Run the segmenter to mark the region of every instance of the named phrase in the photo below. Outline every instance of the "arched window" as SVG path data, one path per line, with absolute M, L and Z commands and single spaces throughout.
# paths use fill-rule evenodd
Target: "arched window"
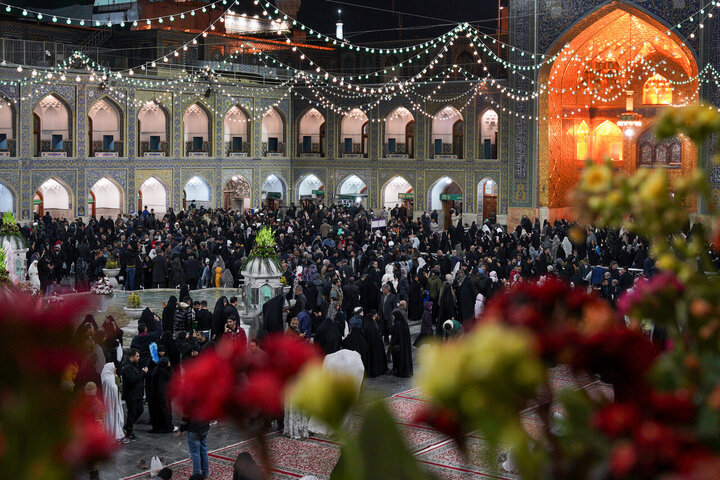
M 325 120 L 323 115 L 315 108 L 311 108 L 301 117 L 299 125 L 298 152 L 305 154 L 323 155 L 325 150 L 324 147 L 324 132 Z
M 607 158 L 611 158 L 612 161 L 623 161 L 623 134 L 620 128 L 613 122 L 606 120 L 596 127 L 593 133 L 593 159 L 599 162 L 603 161 Z
M 15 120 L 15 110 L 12 104 L 0 95 L 0 156 L 16 157 Z
M 211 155 L 210 126 L 210 116 L 203 106 L 197 103 L 188 106 L 183 116 L 184 143 L 186 156 L 207 156 Z
M 122 125 L 120 109 L 106 97 L 94 103 L 89 112 L 88 130 L 90 139 L 90 156 L 123 156 L 122 132 L 121 123 Z
M 367 128 L 368 116 L 361 110 L 355 107 L 343 117 L 340 128 L 341 146 L 341 152 L 344 154 L 360 154 L 367 155 Z
M 225 154 L 228 156 L 248 156 L 250 153 L 250 131 L 249 126 L 250 122 L 249 117 L 245 110 L 238 106 L 234 106 L 226 113 L 224 121 L 224 134 Z
M 285 146 L 284 142 L 285 134 L 285 126 L 284 119 L 277 109 L 271 107 L 264 113 L 261 126 L 263 150 L 263 155 L 268 155 L 279 156 L 285 154 Z
M 653 105 L 671 105 L 673 97 L 673 89 L 669 81 L 663 76 L 659 74 L 655 74 L 646 81 L 643 87 L 643 103 Z
M 497 146 L 498 124 L 498 115 L 496 111 L 488 108 L 482 115 L 480 121 L 480 130 L 481 134 L 480 139 L 480 158 L 485 159 L 497 159 Z
M 55 95 L 48 95 L 38 102 L 34 109 L 34 122 L 35 150 L 36 156 L 72 156 L 72 123 L 71 112 L 66 103 Z
M 432 150 L 435 156 L 442 155 L 454 155 L 458 158 L 462 158 L 462 142 L 464 126 L 463 118 L 459 111 L 454 107 L 450 106 L 445 106 L 434 115 L 432 122 Z
M 138 114 L 138 120 L 139 156 L 165 156 L 169 155 L 169 137 L 168 120 L 169 116 L 167 110 L 157 101 L 152 101 L 145 104 Z
M 589 129 L 587 123 L 583 121 L 575 128 L 576 146 L 576 160 L 581 161 L 588 159 L 588 145 Z
M 414 128 L 415 124 L 413 115 L 409 110 L 404 107 L 398 107 L 385 117 L 385 155 L 414 157 Z

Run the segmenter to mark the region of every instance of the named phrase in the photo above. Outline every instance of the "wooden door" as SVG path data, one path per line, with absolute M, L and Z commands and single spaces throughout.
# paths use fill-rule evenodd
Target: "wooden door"
M 90 190 L 90 195 L 92 199 L 91 210 L 91 215 L 92 217 L 96 217 L 96 207 L 97 201 L 96 196 L 92 190 Z
M 463 147 L 464 133 L 463 135 L 464 124 L 463 120 L 459 120 L 454 123 L 452 130 L 453 132 L 453 154 L 457 156 L 457 158 L 463 158 Z
M 409 157 L 414 157 L 414 143 L 415 121 L 413 120 L 406 125 L 406 151 Z
M 89 147 L 90 157 L 94 157 L 94 151 L 93 130 L 93 123 L 92 118 L 88 116 L 88 131 Z M 93 211 L 93 215 L 94 217 L 94 213 Z
M 137 147 L 137 155 L 138 157 L 142 156 L 141 137 L 141 122 L 138 118 L 137 123 L 137 133 L 136 137 Z
M 492 214 L 496 214 L 497 210 L 497 195 L 491 195 L 485 194 L 483 197 L 483 209 L 482 213 L 483 221 L 489 218 Z
M 319 147 L 321 156 L 324 156 L 326 149 L 325 143 L 326 137 L 326 123 L 322 123 L 319 129 Z
M 40 190 L 35 191 L 35 197 L 37 197 L 40 201 L 38 205 L 34 205 L 34 209 L 38 214 L 41 218 L 44 214 L 44 197 Z
M 35 147 L 35 156 L 41 156 L 41 120 L 39 116 L 34 113 L 33 116 L 33 132 Z
M 138 207 L 137 212 L 139 216 L 143 211 L 142 196 L 142 191 L 140 190 L 138 190 Z

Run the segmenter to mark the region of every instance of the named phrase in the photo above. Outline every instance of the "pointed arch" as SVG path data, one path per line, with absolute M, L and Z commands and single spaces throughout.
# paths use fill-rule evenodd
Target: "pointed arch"
M 251 117 L 246 109 L 238 103 L 233 105 L 225 114 L 223 124 L 224 131 L 223 138 L 226 156 L 249 156 L 251 153 L 252 138 Z
M 88 140 L 90 157 L 95 156 L 99 152 L 116 154 L 121 157 L 124 156 L 123 140 L 124 134 L 124 116 L 123 111 L 119 104 L 111 97 L 107 95 L 102 95 L 92 104 L 88 110 Z
M 324 146 L 325 138 L 324 131 L 326 123 L 325 116 L 316 108 L 312 107 L 306 109 L 298 118 L 298 153 L 324 156 L 325 150 Z
M 622 130 L 613 122 L 609 120 L 605 120 L 593 129 L 592 138 L 593 151 L 592 158 L 597 162 L 603 161 L 608 157 L 613 161 L 621 162 L 623 159 L 623 145 L 624 139 Z
M 251 184 L 245 176 L 239 173 L 233 175 L 225 184 L 223 187 L 223 208 L 233 210 L 243 211 L 243 210 L 251 208 L 252 189 Z
M 168 156 L 170 151 L 170 112 L 159 100 L 155 99 L 145 103 L 138 113 L 137 129 L 138 147 L 138 156 L 142 157 L 147 156 Z
M 96 217 L 111 215 L 113 217 L 124 211 L 125 201 L 125 193 L 123 187 L 111 176 L 104 176 L 96 181 L 90 188 L 88 192 L 89 196 L 94 200 L 88 209 Z
M 493 215 L 497 215 L 498 211 L 498 196 L 499 186 L 496 180 L 492 177 L 488 176 L 480 180 L 477 187 L 477 197 L 478 207 L 477 211 L 481 218 L 481 223 Z
M 642 61 L 654 65 L 665 63 L 664 72 L 675 72 L 671 79 L 676 90 L 682 89 L 682 98 L 695 98 L 698 93 L 698 58 L 688 42 L 662 20 L 637 6 L 626 2 L 606 2 L 568 27 L 544 54 L 552 56 L 566 48 L 574 55 L 561 55 L 553 62 L 543 66 L 539 73 L 539 82 L 549 87 L 539 98 L 539 157 L 538 194 L 539 206 L 562 209 L 567 207 L 568 194 L 579 178 L 578 150 L 574 128 L 580 121 L 585 120 L 591 132 L 588 157 L 597 160 L 605 154 L 624 161 L 617 167 L 630 170 L 636 167 L 632 159 L 636 150 L 637 135 L 628 136 L 619 150 L 613 153 L 609 140 L 600 138 L 600 144 L 595 143 L 594 126 L 608 120 L 615 121 L 627 108 L 641 104 L 644 84 L 648 77 L 639 67 L 629 73 L 627 80 L 618 78 L 619 65 Z M 642 113 L 644 125 L 659 114 L 659 108 L 645 103 Z M 594 102 L 602 104 L 602 108 L 584 108 Z M 563 112 L 575 111 L 571 118 Z
M 464 127 L 463 114 L 452 105 L 446 105 L 439 108 L 433 116 L 431 127 L 432 131 L 431 139 L 432 145 L 431 150 L 435 156 L 440 156 L 453 155 L 457 158 L 462 158 Z
M 271 106 L 263 114 L 261 127 L 262 137 L 262 151 L 264 156 L 284 156 L 286 153 L 285 145 L 286 119 L 282 112 L 277 107 Z
M 40 197 L 42 203 L 34 205 L 37 211 L 49 212 L 52 217 L 59 218 L 73 218 L 73 205 L 74 193 L 70 186 L 61 179 L 56 177 L 50 177 L 37 185 L 36 192 L 36 198 Z
M 17 157 L 17 110 L 12 99 L 0 91 L 0 156 Z
M 398 106 L 392 110 L 386 115 L 384 123 L 385 134 L 384 143 L 384 152 L 385 156 L 406 156 L 413 159 L 415 136 L 414 131 L 415 119 L 412 113 L 408 109 L 403 106 Z
M 391 209 L 400 204 L 404 203 L 408 206 L 414 204 L 414 198 L 400 198 L 400 194 L 414 194 L 414 188 L 402 175 L 396 175 L 385 182 L 381 189 L 381 204 L 387 209 Z
M 17 213 L 17 196 L 15 191 L 12 187 L 5 183 L 0 181 L 0 214 L 9 211 L 15 214 Z
M 56 92 L 52 91 L 37 101 L 33 107 L 33 111 L 35 123 L 33 132 L 36 137 L 34 144 L 35 156 L 54 156 L 61 155 L 69 157 L 73 157 L 73 129 L 74 119 L 72 106 L 63 96 Z
M 188 106 L 183 113 L 182 122 L 183 140 L 184 156 L 212 156 L 212 116 L 208 107 L 202 101 L 196 101 Z
M 301 198 L 313 195 L 312 190 L 323 190 L 324 185 L 320 177 L 312 173 L 309 173 L 304 175 L 297 180 L 296 185 L 297 199 L 303 199 Z
M 661 74 L 657 73 L 648 78 L 643 85 L 643 104 L 656 105 L 671 105 L 673 102 L 673 88 L 669 80 Z
M 193 202 L 197 208 L 203 207 L 208 208 L 212 206 L 212 189 L 209 181 L 201 175 L 196 174 L 187 181 L 183 187 L 183 198 L 186 203 L 183 209 L 187 209 Z
M 161 179 L 153 175 L 144 180 L 138 189 L 138 211 L 143 211 L 146 205 L 149 210 L 154 209 L 156 217 L 161 218 L 167 211 L 169 204 L 170 187 Z
M 479 116 L 479 137 L 480 141 L 479 148 L 479 158 L 484 159 L 498 159 L 497 151 L 499 124 L 499 116 L 496 110 L 492 108 L 486 108 Z
M 354 108 L 344 115 L 341 121 L 340 130 L 340 150 L 342 154 L 367 156 L 368 148 L 367 139 L 368 137 L 367 132 L 368 118 L 365 112 L 358 108 Z

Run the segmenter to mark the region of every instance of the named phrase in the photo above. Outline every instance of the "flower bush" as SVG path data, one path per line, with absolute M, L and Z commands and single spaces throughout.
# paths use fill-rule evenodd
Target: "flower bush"
M 277 253 L 274 233 L 271 228 L 266 226 L 260 229 L 255 239 L 255 241 L 249 257 L 255 257 L 266 258 L 275 257 Z
M 171 394 L 186 415 L 193 419 L 204 420 L 227 418 L 239 427 L 256 436 L 263 448 L 263 463 L 268 466 L 272 460 L 266 457 L 265 438 L 271 420 L 282 415 L 285 395 L 292 383 L 304 367 L 320 361 L 320 354 L 316 347 L 305 341 L 277 334 L 263 339 L 263 352 L 249 350 L 245 343 L 222 339 L 215 349 L 204 351 L 195 359 L 184 363 L 181 373 L 173 378 L 171 385 Z M 202 387 L 212 385 L 210 389 Z
M 116 447 L 116 443 L 90 415 L 91 411 L 84 403 L 86 395 L 62 389 L 61 385 L 68 379 L 67 371 L 76 370 L 83 351 L 74 334 L 78 313 L 86 306 L 77 300 L 71 300 L 49 306 L 38 298 L 28 296 L 12 288 L 2 288 L 0 292 L 0 302 L 14 307 L 0 311 L 0 324 L 3 334 L 0 338 L 0 364 L 3 370 L 0 378 L 0 469 L 3 478 L 23 480 L 49 480 L 73 478 L 76 470 L 90 463 L 108 458 Z
M 133 292 L 128 296 L 127 307 L 130 308 L 140 308 L 141 306 L 141 295 L 137 293 Z
M 522 479 L 720 479 L 720 278 L 708 255 L 708 241 L 720 244 L 720 230 L 706 174 L 700 169 L 687 178 L 671 179 L 666 169 L 639 169 L 634 173 L 615 172 L 610 164 L 588 164 L 572 197 L 580 220 L 598 227 L 624 228 L 649 240 L 660 273 L 640 281 L 619 300 L 616 311 L 604 300 L 549 277 L 545 282 L 522 282 L 495 296 L 465 336 L 445 344 L 429 345 L 420 352 L 420 369 L 415 380 L 430 400 L 415 420 L 434 427 L 454 438 L 465 455 L 467 434 L 476 430 L 493 451 L 508 450 Z M 369 479 L 374 475 L 361 467 L 371 461 L 385 466 L 391 460 L 403 465 L 404 478 L 427 478 L 404 452 L 398 436 L 387 425 L 392 420 L 378 411 L 373 421 L 368 414 L 356 437 L 344 436 L 343 459 L 333 473 L 332 479 Z M 699 144 L 709 140 L 710 133 L 720 137 L 720 113 L 703 105 L 670 110 L 657 122 L 657 135 L 666 138 L 681 132 Z M 586 390 L 552 389 L 548 380 L 550 368 L 566 364 L 578 378 L 599 378 L 613 389 L 607 394 L 591 394 Z M 700 199 L 708 211 L 711 228 L 694 227 L 688 235 L 689 216 L 687 206 Z M 542 427 L 533 438 L 521 427 L 521 411 L 533 404 Z M 371 448 L 362 442 L 366 433 L 378 441 L 379 438 L 398 438 L 386 448 Z M 647 330 L 663 331 L 668 342 L 652 343 Z M 584 242 L 584 232 L 578 228 L 570 233 L 574 242 Z M 491 471 L 498 461 L 490 454 L 485 460 Z M 326 391 L 307 380 L 307 390 Z M 337 393 L 331 388 L 324 396 L 337 398 Z
M 119 265 L 116 259 L 112 257 L 108 257 L 104 268 L 107 269 L 114 269 L 119 268 Z
M 5 236 L 13 236 L 20 237 L 25 245 L 26 241 L 21 234 L 14 215 L 11 211 L 5 211 L 2 217 L 2 224 L 0 227 L 0 237 Z
M 97 282 L 93 283 L 90 289 L 91 293 L 99 295 L 109 295 L 113 294 L 114 288 L 110 281 L 107 277 L 101 277 Z

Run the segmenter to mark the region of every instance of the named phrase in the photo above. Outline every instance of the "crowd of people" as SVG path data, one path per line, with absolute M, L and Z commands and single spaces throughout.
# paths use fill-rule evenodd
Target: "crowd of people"
M 310 203 L 277 211 L 237 211 L 196 209 L 168 213 L 160 220 L 147 210 L 136 216 L 93 219 L 88 223 L 43 217 L 20 230 L 29 243 L 30 279 L 48 294 L 72 283 L 81 292 L 102 275 L 102 269 L 117 262 L 125 290 L 163 287 L 180 288 L 179 296 L 171 296 L 160 315 L 145 308 L 130 346 L 122 345 L 122 331 L 109 315 L 101 327 L 89 316 L 78 329 L 89 355 L 69 376 L 68 384 L 104 399 L 104 423 L 119 442 L 136 440 L 134 425 L 147 404 L 152 433 L 170 433 L 186 429 L 194 473 L 207 476 L 207 437 L 210 424 L 187 419 L 175 426 L 167 389 L 172 371 L 221 339 L 249 342 L 239 316 L 237 297 L 221 297 L 210 311 L 206 301 L 192 301 L 193 290 L 212 287 L 238 288 L 243 283 L 242 268 L 260 228 L 269 224 L 274 230 L 283 283 L 289 286 L 287 295 L 279 295 L 264 304 L 258 337 L 249 340 L 250 348 L 261 349 L 263 335 L 281 333 L 315 342 L 326 355 L 345 348 L 360 353 L 368 378 L 391 373 L 402 378 L 413 376 L 413 348 L 432 336 L 448 337 L 462 333 L 464 323 L 476 317 L 497 292 L 523 279 L 557 276 L 581 288 L 593 289 L 612 304 L 634 284 L 637 275 L 651 276 L 656 270 L 645 240 L 628 232 L 584 227 L 584 238 L 578 241 L 577 226 L 561 221 L 542 223 L 525 218 L 510 231 L 490 222 L 463 224 L 460 215 L 452 214 L 455 224 L 439 231 L 437 211 L 412 218 L 404 206 L 376 213 L 359 205 L 327 207 Z M 408 322 L 420 323 L 420 333 L 412 344 Z M 119 376 L 127 411 L 124 419 L 115 374 Z M 373 229 L 371 221 L 377 215 L 386 217 L 386 227 Z

